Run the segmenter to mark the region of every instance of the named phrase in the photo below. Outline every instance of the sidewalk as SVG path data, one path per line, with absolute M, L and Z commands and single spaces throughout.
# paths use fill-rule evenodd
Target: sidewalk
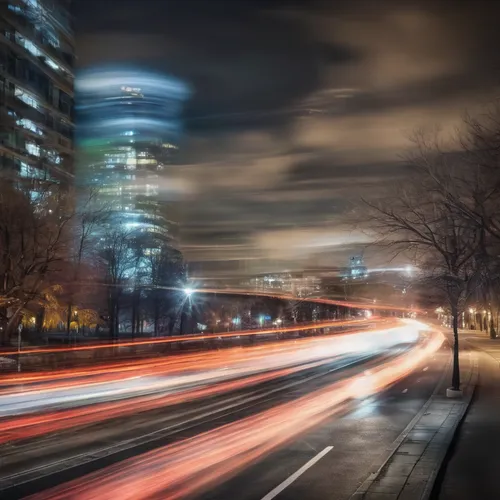
M 459 424 L 469 405 L 477 378 L 477 359 L 474 352 L 466 347 L 461 352 L 461 373 L 464 396 L 460 399 L 450 399 L 446 397 L 446 388 L 450 386 L 451 376 L 451 357 L 442 379 L 433 395 L 396 442 L 392 450 L 388 450 L 388 456 L 384 464 L 365 481 L 350 500 L 417 500 L 426 499 L 430 497 L 436 478 Z M 474 496 L 463 497 L 470 500 L 481 497 Z
M 478 499 L 483 500 L 500 499 L 500 340 L 490 340 L 483 334 L 468 331 L 461 333 L 461 340 L 463 344 L 467 342 L 477 351 L 479 360 L 479 378 L 473 402 L 456 437 L 455 444 L 447 465 L 443 472 L 443 478 L 434 498 L 441 500 L 465 500 Z

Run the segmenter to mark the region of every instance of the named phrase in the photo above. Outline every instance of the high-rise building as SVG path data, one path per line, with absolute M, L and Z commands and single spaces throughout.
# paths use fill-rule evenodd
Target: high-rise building
M 72 178 L 74 157 L 73 136 L 74 39 L 69 8 L 70 0 L 5 0 L 0 3 L 0 174 L 31 180 L 41 179 L 66 182 Z
M 169 166 L 173 163 L 181 129 L 181 107 L 188 94 L 186 86 L 178 81 L 164 76 L 135 69 L 104 67 L 84 70 L 79 76 L 77 82 L 77 114 L 79 121 L 78 143 L 79 157 L 77 172 L 77 184 L 99 187 L 98 202 L 108 207 L 112 214 L 111 223 L 135 232 L 170 238 L 175 237 L 175 218 L 169 197 Z

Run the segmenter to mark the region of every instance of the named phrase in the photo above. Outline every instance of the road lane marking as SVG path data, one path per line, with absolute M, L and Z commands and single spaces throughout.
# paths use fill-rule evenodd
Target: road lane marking
M 406 388 L 401 392 L 404 394 L 408 392 L 408 389 Z
M 175 423 L 131 439 L 115 442 L 111 446 L 103 447 L 32 468 L 6 476 L 0 477 L 0 491 L 29 482 L 39 480 L 44 477 L 94 461 L 168 436 L 198 426 L 200 421 L 206 418 L 205 422 L 210 422 L 252 407 L 271 399 L 267 397 L 273 394 L 305 383 L 341 370 L 357 364 L 361 361 L 369 360 L 375 358 L 373 354 L 359 356 L 353 359 L 352 355 L 335 361 L 341 362 L 340 366 L 333 367 L 324 372 L 314 374 L 308 377 L 291 382 L 281 387 L 272 389 L 260 394 L 253 392 L 253 395 L 247 397 L 243 395 L 234 397 L 222 403 L 226 405 L 207 412 L 206 409 L 217 407 L 219 403 L 204 406 L 205 412 L 180 422 Z M 34 472 L 42 472 L 38 476 L 32 477 Z M 226 402 L 236 401 L 230 404 Z
M 319 453 L 289 477 L 270 492 L 260 500 L 271 500 L 278 495 L 295 481 L 310 468 L 318 462 L 322 458 L 333 449 L 333 446 L 328 446 Z

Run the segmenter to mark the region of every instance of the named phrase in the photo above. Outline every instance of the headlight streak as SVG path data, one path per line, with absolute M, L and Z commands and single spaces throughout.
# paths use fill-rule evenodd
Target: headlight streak
M 402 342 L 406 342 L 414 329 L 404 326 L 324 337 L 306 338 L 291 342 L 277 342 L 263 346 L 212 351 L 139 363 L 135 366 L 119 366 L 115 373 L 107 373 L 108 365 L 87 379 L 64 380 L 44 386 L 36 383 L 30 391 L 12 388 L 0 394 L 0 407 L 4 416 L 15 415 L 15 418 L 4 418 L 0 423 L 0 442 L 26 438 L 133 414 L 246 387 L 260 382 L 324 364 L 340 356 L 370 352 L 375 354 Z M 48 411 L 51 405 L 62 403 L 70 408 Z M 108 385 L 106 395 L 100 391 L 104 379 Z M 44 411 L 45 413 L 29 416 L 19 414 Z M 112 395 L 109 390 L 111 381 L 116 392 Z M 85 408 L 73 408 L 77 403 Z M 121 399 L 113 402 L 110 396 Z M 109 401 L 102 402 L 104 395 Z M 127 367 L 127 376 L 122 372 Z
M 226 479 L 272 451 L 320 424 L 327 418 L 343 410 L 351 400 L 373 394 L 386 388 L 407 375 L 443 344 L 444 336 L 438 332 L 432 332 L 416 347 L 359 375 L 335 383 L 295 400 L 193 437 L 124 461 L 32 497 L 38 500 L 50 499 L 63 500 L 105 500 L 116 498 L 123 500 L 139 500 L 149 498 L 161 498 L 167 500 L 174 500 L 198 493 Z M 410 335 L 416 326 L 407 324 L 403 329 Z
M 224 332 L 212 334 L 194 335 L 186 335 L 170 337 L 156 338 L 150 338 L 146 340 L 137 340 L 125 342 L 94 344 L 72 347 L 24 349 L 19 354 L 23 356 L 31 354 L 49 354 L 56 353 L 90 351 L 105 349 L 114 349 L 162 344 L 167 344 L 221 339 L 245 336 L 257 336 L 281 333 L 289 333 L 326 328 L 346 326 L 367 323 L 367 319 L 363 318 L 359 319 L 339 320 L 335 320 L 302 324 L 286 327 L 277 327 L 240 331 Z M 18 351 L 6 351 L 0 352 L 0 356 L 18 355 Z

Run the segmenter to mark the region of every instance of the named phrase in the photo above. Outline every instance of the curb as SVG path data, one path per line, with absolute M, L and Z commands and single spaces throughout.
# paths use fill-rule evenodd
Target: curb
M 420 494 L 414 491 L 405 491 L 406 486 L 409 486 L 408 480 L 411 475 L 411 471 L 406 477 L 398 491 L 370 491 L 371 486 L 376 482 L 381 479 L 391 460 L 398 451 L 405 439 L 427 413 L 431 404 L 437 400 L 437 395 L 443 386 L 451 366 L 452 358 L 451 353 L 446 367 L 432 394 L 420 410 L 394 442 L 382 460 L 381 464 L 376 471 L 370 474 L 349 499 L 356 500 L 375 498 L 409 498 L 421 500 L 430 500 L 434 490 L 434 486 L 441 470 L 446 457 L 470 405 L 476 386 L 478 375 L 478 360 L 476 355 L 471 361 L 472 365 L 466 385 L 466 396 L 461 400 L 462 406 L 454 416 L 453 423 L 447 426 L 446 433 L 443 437 L 439 451 L 435 458 L 432 470 L 426 479 L 426 484 Z M 428 445 L 432 444 L 436 446 L 431 440 Z M 421 458 L 424 452 L 417 460 Z
M 476 389 L 478 377 L 478 360 L 476 356 L 473 361 L 472 369 L 467 386 L 468 390 L 468 394 L 463 401 L 463 408 L 459 413 L 454 424 L 450 429 L 448 439 L 437 462 L 436 467 L 429 477 L 426 488 L 420 498 L 420 500 L 430 500 L 436 492 L 436 488 L 441 484 L 436 482 L 437 480 L 443 472 L 448 459 L 451 455 L 451 451 L 455 443 L 458 436 L 459 430 L 467 414 Z

